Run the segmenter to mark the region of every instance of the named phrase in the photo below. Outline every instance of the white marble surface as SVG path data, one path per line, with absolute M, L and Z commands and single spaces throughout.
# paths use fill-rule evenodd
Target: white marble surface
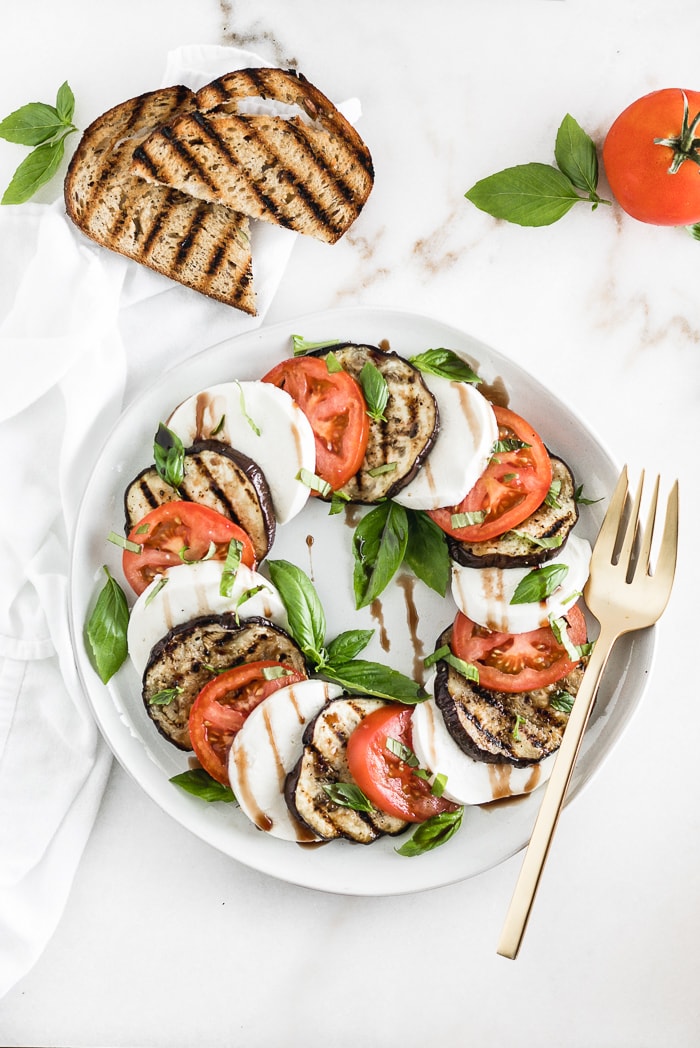
M 513 163 L 551 159 L 555 131 L 567 111 L 599 140 L 614 117 L 631 99 L 660 86 L 698 87 L 697 46 L 700 12 L 694 0 L 463 0 L 356 0 L 351 4 L 273 0 L 122 0 L 111 8 L 85 0 L 24 0 L 0 35 L 3 114 L 31 98 L 49 99 L 66 77 L 76 93 L 81 126 L 115 102 L 155 86 L 169 49 L 184 43 L 235 43 L 302 71 L 336 101 L 357 94 L 364 108 L 360 129 L 372 149 L 377 173 L 375 189 L 359 222 L 334 249 L 300 240 L 267 321 L 350 303 L 408 308 L 440 316 L 516 359 L 581 414 L 618 459 L 682 478 L 682 541 L 677 588 L 659 630 L 656 663 L 644 702 L 613 756 L 562 819 L 521 954 L 515 963 L 496 956 L 496 943 L 521 860 L 517 857 L 467 882 L 420 895 L 379 900 L 338 897 L 297 888 L 236 865 L 168 820 L 116 765 L 61 923 L 38 963 L 0 1003 L 0 1044 L 12 1045 L 212 1046 L 346 1048 L 362 1039 L 371 1045 L 563 1045 L 569 1048 L 689 1048 L 700 1043 L 700 1006 L 697 992 L 700 850 L 697 762 L 698 699 L 685 652 L 697 647 L 692 523 L 699 513 L 694 438 L 700 388 L 700 246 L 681 231 L 642 226 L 613 208 L 578 208 L 549 229 L 527 230 L 491 221 L 462 198 L 475 179 Z M 1 143 L 0 182 L 6 184 L 18 155 Z

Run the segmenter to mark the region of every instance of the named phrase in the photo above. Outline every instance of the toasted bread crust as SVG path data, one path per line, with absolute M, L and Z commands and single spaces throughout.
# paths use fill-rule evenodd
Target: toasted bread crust
M 178 113 L 195 109 L 195 94 L 181 85 L 149 92 L 121 103 L 96 119 L 84 133 L 69 166 L 63 189 L 67 215 L 91 239 L 195 290 L 255 315 L 248 219 L 238 213 L 220 205 L 207 204 L 188 195 L 138 179 L 130 171 L 133 149 L 155 129 Z
M 246 69 L 219 78 L 196 93 L 197 109 L 188 108 L 154 131 L 135 149 L 131 171 L 145 180 L 174 188 L 208 202 L 218 201 L 255 219 L 262 219 L 330 243 L 336 242 L 357 218 L 373 186 L 373 167 L 369 150 L 352 126 L 323 94 L 298 73 L 276 69 Z M 242 102 L 249 98 L 260 98 L 296 108 L 297 116 L 239 113 Z

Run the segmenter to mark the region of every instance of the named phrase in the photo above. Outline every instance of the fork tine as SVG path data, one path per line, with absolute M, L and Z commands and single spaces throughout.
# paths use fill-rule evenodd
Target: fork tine
M 628 487 L 627 468 L 625 464 L 621 472 L 606 513 L 596 541 L 594 553 L 605 557 L 611 560 L 614 552 L 623 508 L 627 497 Z
M 638 486 L 628 521 L 622 545 L 619 552 L 618 563 L 623 566 L 627 566 L 631 565 L 632 559 L 632 553 L 638 530 L 639 514 L 645 475 L 644 470 L 641 471 Z
M 643 539 L 638 558 L 638 568 L 649 574 L 650 562 L 650 554 L 654 531 L 657 508 L 660 477 L 657 474 L 653 490 L 648 513 L 646 525 L 643 535 Z
M 676 480 L 668 496 L 666 518 L 661 540 L 655 575 L 663 578 L 667 581 L 669 596 L 674 576 L 677 556 L 679 512 L 679 489 L 678 480 Z

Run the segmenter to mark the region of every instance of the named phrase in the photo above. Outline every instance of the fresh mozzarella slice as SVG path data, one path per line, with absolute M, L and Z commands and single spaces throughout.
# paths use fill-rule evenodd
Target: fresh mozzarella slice
M 411 725 L 413 749 L 421 765 L 433 773 L 447 776 L 443 796 L 457 804 L 476 805 L 530 792 L 549 778 L 557 754 L 552 754 L 537 764 L 524 768 L 518 768 L 510 764 L 478 762 L 461 750 L 449 733 L 439 709 L 432 698 L 416 705 L 411 718 Z
M 588 577 L 591 552 L 590 544 L 586 540 L 571 535 L 560 554 L 539 568 L 472 568 L 452 563 L 452 593 L 456 604 L 464 614 L 478 624 L 494 631 L 509 633 L 525 633 L 546 625 L 551 616 L 558 617 L 564 615 L 582 590 Z M 568 571 L 560 586 L 546 600 L 520 604 L 510 604 L 517 587 L 524 577 L 534 572 L 551 569 L 554 565 L 567 565 Z
M 289 626 L 284 605 L 274 585 L 262 575 L 240 563 L 229 596 L 221 595 L 221 584 L 225 563 L 213 560 L 171 567 L 163 576 L 156 577 L 146 590 L 137 598 L 130 615 L 127 638 L 130 659 L 141 677 L 153 646 L 170 631 L 173 627 L 204 615 L 237 611 L 241 618 L 264 617 L 288 632 Z
M 284 792 L 286 775 L 295 767 L 301 753 L 303 731 L 329 699 L 338 697 L 343 691 L 338 686 L 318 680 L 306 680 L 278 689 L 253 710 L 234 739 L 229 756 L 229 776 L 232 788 L 242 810 L 256 826 L 283 840 L 304 841 L 317 839 L 313 832 L 299 823 L 288 808 Z
M 423 374 L 423 379 L 437 401 L 440 423 L 436 441 L 425 461 L 413 480 L 393 497 L 395 501 L 407 507 L 418 510 L 429 510 L 458 504 L 472 488 L 486 468 L 498 435 L 498 428 L 494 412 L 489 402 L 474 386 L 464 382 L 454 382 L 442 377 Z
M 301 469 L 314 474 L 316 461 L 314 434 L 309 422 L 294 400 L 284 391 L 268 383 L 252 381 L 233 381 L 212 386 L 188 398 L 174 410 L 166 425 L 188 446 L 200 440 L 213 438 L 227 444 L 251 458 L 263 471 L 269 487 L 277 520 L 285 524 L 302 509 L 309 496 L 310 488 L 297 478 Z

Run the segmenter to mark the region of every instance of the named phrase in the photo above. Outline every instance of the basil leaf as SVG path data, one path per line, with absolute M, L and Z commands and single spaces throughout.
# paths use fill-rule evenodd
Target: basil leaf
M 408 535 L 404 559 L 415 575 L 428 586 L 442 596 L 445 595 L 451 572 L 450 557 L 445 534 L 424 511 L 407 511 Z
M 391 737 L 387 737 L 386 742 L 386 747 L 391 753 L 397 757 L 411 768 L 419 768 L 420 763 L 416 755 L 413 750 L 401 741 Z
M 424 700 L 427 696 L 419 684 L 399 672 L 381 664 L 358 659 L 346 660 L 336 660 L 323 666 L 319 672 L 324 677 L 340 685 L 352 693 L 359 693 L 409 704 L 414 704 Z
M 409 358 L 409 362 L 423 372 L 431 374 L 454 381 L 461 381 L 469 383 L 478 383 L 482 380 L 473 370 L 468 363 L 452 350 L 441 348 L 427 350 L 422 353 Z
M 340 345 L 339 340 L 333 339 L 326 341 L 321 341 L 315 342 L 306 340 L 301 335 L 291 335 L 293 354 L 295 356 L 303 355 L 314 350 L 319 350 L 333 346 Z
M 388 385 L 380 370 L 369 359 L 362 367 L 359 378 L 367 406 L 370 418 L 375 421 L 386 421 L 383 413 L 388 401 L 389 394 Z
M 478 181 L 465 195 L 479 209 L 495 217 L 523 226 L 535 227 L 549 225 L 562 218 L 580 198 L 568 177 L 552 166 L 540 163 L 531 163 L 512 167 Z
M 56 101 L 56 108 L 59 116 L 62 122 L 67 125 L 71 124 L 74 116 L 75 106 L 75 98 L 72 90 L 66 80 L 58 89 Z
M 339 782 L 339 783 L 323 784 L 323 790 L 335 804 L 357 811 L 370 813 L 375 811 L 374 807 L 360 788 L 356 784 Z
M 286 610 L 292 635 L 301 648 L 305 655 L 320 665 L 325 662 L 326 654 L 323 648 L 326 628 L 325 614 L 315 589 L 308 576 L 297 566 L 285 560 L 268 560 L 267 564 L 271 579 L 278 591 Z
M 356 605 L 358 609 L 370 604 L 385 588 L 403 561 L 408 541 L 408 522 L 406 510 L 391 500 L 378 505 L 365 515 L 355 529 L 353 536 L 353 549 L 354 563 L 353 580 Z
M 46 142 L 64 129 L 64 123 L 55 107 L 44 103 L 35 102 L 23 106 L 9 115 L 0 122 L 0 137 L 10 142 L 28 146 L 35 146 Z
M 331 493 L 332 487 L 330 483 L 312 472 L 302 467 L 296 475 L 296 479 L 302 483 L 312 491 L 317 491 L 321 496 L 326 496 Z
M 457 832 L 461 825 L 464 809 L 460 807 L 455 812 L 444 812 L 433 816 L 421 823 L 410 838 L 400 848 L 394 849 L 402 856 L 412 857 L 422 854 L 447 842 Z
M 177 696 L 181 694 L 183 689 L 179 686 L 163 689 L 151 695 L 148 701 L 148 705 L 159 706 L 165 706 L 170 704 Z
M 327 656 L 329 661 L 344 661 L 354 659 L 368 644 L 375 631 L 358 629 L 346 631 L 340 634 L 327 645 Z
M 56 141 L 37 146 L 19 165 L 2 197 L 1 204 L 6 205 L 14 205 L 23 203 L 30 199 L 38 189 L 52 178 L 59 166 L 64 154 L 64 136 Z
M 510 605 L 528 603 L 535 603 L 546 599 L 560 586 L 567 575 L 569 570 L 568 565 L 559 563 L 543 565 L 532 570 L 519 583 L 510 601 Z
M 559 168 L 577 188 L 595 196 L 598 180 L 598 160 L 595 146 L 592 140 L 571 115 L 567 113 L 557 132 L 555 147 L 555 159 Z
M 236 802 L 236 798 L 231 788 L 219 783 L 203 769 L 196 768 L 186 771 L 170 778 L 169 781 L 187 792 L 208 802 L 220 801 L 226 803 Z
M 602 501 L 602 497 L 595 499 L 588 498 L 583 496 L 583 483 L 576 488 L 574 495 L 574 501 L 580 505 L 592 505 Z
M 104 566 L 107 581 L 100 593 L 95 606 L 86 624 L 86 636 L 96 669 L 103 683 L 107 683 L 127 658 L 127 630 L 129 618 L 129 611 L 126 597 L 120 586 L 111 575 L 108 568 Z
M 161 422 L 154 437 L 153 457 L 156 469 L 161 478 L 173 487 L 179 488 L 183 481 L 184 475 L 185 451 L 182 441 L 176 434 Z

